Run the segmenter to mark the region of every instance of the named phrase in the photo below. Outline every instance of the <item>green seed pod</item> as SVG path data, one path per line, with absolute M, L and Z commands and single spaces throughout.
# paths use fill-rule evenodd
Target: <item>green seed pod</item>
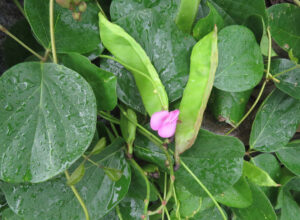
M 190 33 L 197 13 L 199 4 L 200 4 L 200 0 L 181 0 L 179 9 L 175 22 L 177 24 L 178 28 L 182 30 L 183 32 Z
M 102 137 L 97 143 L 90 154 L 91 155 L 95 155 L 100 153 L 106 146 L 106 138 L 104 137 Z
M 188 80 L 179 109 L 180 111 L 179 119 L 182 123 L 178 123 L 175 135 L 176 147 L 175 152 L 176 162 L 179 163 L 179 155 L 192 146 L 198 134 L 202 121 L 205 108 L 213 85 L 215 73 L 217 68 L 218 60 L 217 35 L 217 29 L 215 26 L 215 30 L 207 35 L 198 42 L 193 48 L 191 56 L 189 80 Z
M 133 75 L 142 98 L 142 100 L 146 110 L 150 116 L 154 113 L 164 110 L 168 110 L 168 99 L 167 94 L 163 85 L 156 71 L 149 58 L 141 46 L 127 33 L 119 26 L 110 22 L 99 12 L 99 17 L 100 35 L 102 42 L 106 49 L 115 56 L 116 60 L 121 63 L 124 67 L 130 71 Z
M 67 182 L 68 185 L 74 185 L 80 181 L 83 177 L 85 173 L 85 168 L 84 163 L 81 163 L 73 172 L 70 177 L 68 181 Z
M 123 109 L 121 109 L 121 113 L 120 122 L 121 131 L 122 135 L 126 142 L 128 147 L 128 151 L 129 155 L 132 155 L 133 151 L 133 147 L 132 146 L 135 139 L 136 131 L 137 117 L 134 111 L 128 108 L 126 113 Z
M 111 180 L 115 182 L 119 180 L 122 176 L 122 174 L 123 176 L 122 171 L 118 170 L 113 168 L 103 167 L 103 169 L 105 173 Z

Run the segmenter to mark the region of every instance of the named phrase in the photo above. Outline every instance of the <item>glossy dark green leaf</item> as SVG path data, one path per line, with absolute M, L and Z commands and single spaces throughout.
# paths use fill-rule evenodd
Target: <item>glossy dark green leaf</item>
M 120 211 L 122 216 L 124 220 L 140 220 L 142 215 L 144 214 L 144 205 L 145 205 L 144 201 L 146 197 L 146 188 L 145 181 L 139 172 L 133 167 L 132 168 L 132 175 L 131 184 L 128 192 L 124 199 L 123 199 L 119 205 Z M 150 182 L 150 201 L 154 201 L 158 199 L 155 193 L 154 185 Z
M 300 166 L 299 162 L 300 148 L 300 141 L 294 141 L 286 145 L 286 147 L 276 152 L 276 154 L 280 161 L 291 171 L 295 174 L 298 175 L 300 175 Z
M 199 212 L 192 218 L 189 219 L 191 220 L 220 220 L 224 219 L 221 215 L 219 210 L 215 207 L 210 207 L 212 208 L 206 209 L 204 210 Z
M 210 10 L 208 15 L 205 17 L 198 20 L 193 29 L 193 37 L 199 40 L 200 39 L 213 30 L 215 25 L 216 25 L 219 31 L 223 28 L 224 24 L 224 20 L 223 19 L 215 8 L 211 3 L 207 2 L 207 4 Z
M 249 183 L 252 193 L 253 200 L 252 205 L 246 208 L 239 208 L 241 209 L 234 208 L 232 209 L 237 217 L 240 219 L 255 220 L 261 219 L 270 220 L 277 220 L 277 218 L 272 206 L 270 202 L 263 192 L 262 192 L 260 188 L 252 183 L 249 182 Z
M 194 173 L 203 183 L 209 190 L 213 194 L 221 193 L 238 181 L 242 174 L 243 159 L 244 153 L 244 146 L 237 138 L 226 136 L 217 135 L 205 130 L 200 130 L 197 138 L 192 148 L 181 155 L 181 158 Z M 176 181 L 179 185 L 183 186 L 193 194 L 207 196 L 205 192 L 201 190 L 200 186 L 197 183 L 182 166 L 176 173 L 175 171 Z
M 2 220 L 23 220 L 25 219 L 21 217 L 14 213 L 10 208 L 6 208 L 5 210 L 1 212 L 1 214 Z
M 87 10 L 81 14 L 81 17 L 79 21 L 74 20 L 72 16 L 72 11 L 62 7 L 55 3 L 54 12 L 55 33 L 56 47 L 58 52 L 73 52 L 86 53 L 95 50 L 100 42 L 98 24 L 98 8 L 95 2 L 89 2 L 87 5 Z M 49 0 L 25 0 L 24 5 L 25 12 L 31 27 L 35 35 L 41 44 L 46 48 L 51 48 L 50 38 L 49 17 Z
M 176 192 L 177 198 L 180 203 L 179 208 L 180 217 L 188 219 L 192 217 L 198 212 L 200 211 L 202 204 L 202 199 L 204 198 L 191 194 L 185 187 L 181 186 L 176 186 Z
M 146 111 L 143 105 L 143 103 L 137 87 L 134 79 L 131 73 L 127 70 L 120 64 L 112 60 L 104 59 L 103 60 L 102 58 L 100 67 L 105 70 L 109 71 L 117 76 L 117 97 L 125 104 L 135 110 L 145 115 Z
M 241 120 L 245 113 L 246 107 L 251 94 L 253 90 L 252 89 L 247 91 L 239 92 L 228 92 L 214 88 L 212 91 L 209 102 L 209 106 L 214 116 L 218 121 L 222 122 L 224 121 L 229 124 L 233 126 L 237 126 L 235 125 Z
M 28 57 L 32 55 L 32 54 L 10 37 L 7 37 L 4 43 L 3 44 L 3 52 L 5 63 L 7 67 L 10 67 L 25 60 Z M 25 18 L 20 20 L 20 21 L 16 22 L 16 23 L 9 31 L 17 37 L 28 46 L 35 51 L 40 52 L 38 51 L 43 51 L 43 48 L 41 47 L 33 36 L 28 23 Z
M 96 100 L 92 90 L 88 83 L 77 73 L 61 65 L 46 63 L 29 62 L 19 64 L 6 71 L 0 79 L 0 137 L 2 145 L 0 150 L 0 154 L 3 158 L 0 163 L 1 167 L 1 179 L 5 181 L 14 182 L 39 182 L 44 181 L 62 172 L 78 159 L 89 146 L 94 136 L 96 125 Z
M 282 187 L 282 189 L 278 196 L 278 202 L 280 203 L 281 207 L 281 215 L 280 219 L 283 220 L 298 219 L 300 218 L 299 197 L 300 187 L 299 189 L 300 183 L 300 178 L 298 177 L 294 177 Z
M 275 90 L 265 99 L 258 111 L 252 126 L 250 137 L 250 148 L 266 152 L 270 152 L 278 150 L 286 145 L 293 136 L 299 124 L 300 120 L 300 100 L 297 100 L 287 95 L 279 90 Z
M 214 85 L 216 87 L 219 89 L 230 92 L 240 92 L 252 89 L 259 83 L 262 78 L 264 69 L 262 56 L 259 45 L 257 43 L 253 33 L 247 28 L 243 26 L 234 25 L 223 28 L 219 33 L 218 38 L 219 64 L 216 73 Z
M 156 69 L 163 83 L 168 94 L 169 100 L 171 103 L 182 96 L 183 90 L 188 78 L 189 66 L 189 59 L 191 48 L 195 44 L 195 40 L 189 35 L 184 33 L 178 29 L 171 18 L 171 17 L 175 17 L 177 10 L 177 4 L 172 1 L 154 1 L 156 2 L 142 1 L 138 2 L 130 0 L 124 1 L 112 1 L 111 14 L 114 21 L 122 27 L 143 47 Z M 126 94 L 134 94 L 134 91 L 131 85 L 135 85 L 130 78 L 125 79 L 126 75 L 123 74 L 124 84 L 120 84 L 118 79 L 119 88 L 123 91 L 121 96 L 130 96 Z M 136 100 L 135 96 L 131 96 L 131 100 Z M 131 108 L 138 110 L 135 104 Z M 109 69 L 108 69 L 110 72 L 115 72 Z
M 60 176 L 44 183 L 36 184 L 15 184 L 1 183 L 1 187 L 5 194 L 9 205 L 12 210 L 26 219 L 37 220 L 63 220 L 67 219 L 78 220 L 84 219 L 84 214 L 79 202 L 76 198 L 70 187 L 66 184 L 66 180 L 64 176 Z M 131 174 L 129 165 L 126 161 L 123 149 L 124 144 L 121 139 L 117 139 L 114 143 L 109 146 L 100 154 L 90 158 L 95 162 L 99 163 L 103 166 L 121 170 L 123 175 L 119 181 L 115 182 L 110 179 L 101 168 L 90 164 L 86 168 L 86 173 L 82 180 L 75 186 L 78 192 L 81 196 L 89 212 L 90 219 L 100 219 L 117 205 L 124 197 L 127 193 L 130 184 Z
M 67 54 L 62 54 L 58 56 L 59 61 L 64 65 L 69 68 L 77 72 L 84 77 L 91 86 L 93 90 L 96 97 L 97 103 L 97 110 L 105 110 L 110 111 L 116 107 L 117 103 L 117 99 L 116 88 L 117 80 L 115 76 L 111 73 L 101 69 L 91 63 L 89 59 L 77 53 L 69 53 Z
M 262 16 L 265 22 L 267 22 L 266 8 L 264 0 L 254 0 L 250 1 L 244 0 L 210 0 L 213 4 L 217 10 L 228 20 L 230 19 L 229 18 L 235 22 L 235 23 L 240 24 L 244 24 L 248 18 L 252 15 L 258 15 Z
M 219 34 L 218 40 L 219 58 L 219 63 L 218 68 L 216 74 L 214 86 L 222 90 L 230 92 L 240 92 L 252 89 L 259 83 L 263 75 L 263 71 L 264 69 L 262 56 L 258 45 L 252 32 L 247 28 L 243 26 L 233 25 L 222 29 Z
M 276 87 L 282 91 L 283 92 L 293 97 L 293 98 L 300 99 L 300 65 L 297 67 L 295 63 L 287 59 L 275 59 L 277 60 L 272 60 L 271 65 L 271 70 L 272 74 L 273 74 L 284 73 L 280 75 L 276 77 L 276 78 L 281 81 L 279 83 L 275 83 Z M 294 68 L 290 71 L 287 70 L 291 69 L 291 68 Z M 285 71 L 287 71 L 288 72 L 282 73 Z
M 157 146 L 152 142 L 145 137 L 140 134 L 137 134 L 134 147 L 134 154 L 137 158 L 150 162 L 159 166 L 160 168 L 161 169 L 165 171 L 167 170 L 165 163 L 165 162 L 167 159 L 163 151 Z
M 278 4 L 274 5 L 267 10 L 268 13 L 270 29 L 272 37 L 280 47 L 288 51 L 292 49 L 293 53 L 296 57 L 300 58 L 300 32 L 299 25 L 300 13 L 300 9 L 297 5 L 285 3 L 286 4 Z
M 241 177 L 235 184 L 227 189 L 222 193 L 219 195 L 215 196 L 216 200 L 221 203 L 225 205 L 230 207 L 243 208 L 250 206 L 252 203 L 252 193 L 250 188 L 249 185 L 245 179 L 245 177 Z
M 251 163 L 247 161 L 244 161 L 243 170 L 243 176 L 248 177 L 246 178 L 257 185 L 262 186 L 269 186 L 269 187 L 273 186 L 274 187 L 279 185 L 271 178 L 267 172 L 258 167 Z

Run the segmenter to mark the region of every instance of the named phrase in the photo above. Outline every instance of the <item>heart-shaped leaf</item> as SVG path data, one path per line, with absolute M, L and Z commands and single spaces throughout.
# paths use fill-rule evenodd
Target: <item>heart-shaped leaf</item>
M 55 33 L 56 47 L 58 52 L 73 52 L 86 53 L 95 50 L 100 43 L 98 23 L 98 8 L 95 2 L 87 2 L 87 10 L 81 14 L 79 21 L 73 19 L 71 10 L 64 8 L 57 4 L 54 5 L 54 19 L 55 25 L 54 29 Z M 49 13 L 49 0 L 25 0 L 24 7 L 27 18 L 34 33 L 38 40 L 44 47 L 49 49 L 51 47 L 50 40 Z
M 183 153 L 180 157 L 186 164 L 203 183 L 213 195 L 224 191 L 238 181 L 242 174 L 243 159 L 244 153 L 244 147 L 241 141 L 233 137 L 217 135 L 205 130 L 200 130 L 197 138 L 192 148 Z M 183 167 L 179 167 L 181 168 L 175 172 L 176 180 L 178 184 L 183 186 L 193 194 L 201 196 L 207 196 L 205 192 L 202 191 L 197 183 Z
M 278 4 L 274 5 L 267 10 L 268 13 L 270 29 L 272 37 L 276 42 L 281 47 L 287 51 L 292 50 L 294 55 L 300 59 L 300 31 L 299 26 L 300 12 L 300 8 L 296 5 L 286 3 L 284 4 Z
M 259 83 L 262 78 L 264 69 L 262 56 L 259 45 L 257 43 L 253 33 L 247 28 L 243 26 L 234 25 L 223 28 L 219 33 L 218 40 L 219 64 L 216 73 L 214 85 L 216 87 L 219 89 L 230 92 L 240 92 L 252 89 Z
M 275 90 L 265 99 L 258 111 L 252 126 L 250 137 L 250 148 L 255 149 L 266 152 L 270 152 L 278 150 L 286 145 L 295 133 L 298 126 L 300 122 L 300 100 L 295 99 L 287 95 L 279 90 Z
M 84 213 L 79 203 L 71 189 L 66 183 L 66 177 L 60 176 L 44 183 L 34 184 L 14 184 L 2 183 L 1 187 L 4 192 L 10 208 L 16 213 L 26 219 L 37 220 L 67 220 L 65 219 L 79 220 L 84 219 Z M 86 172 L 82 180 L 78 183 L 75 186 L 79 194 L 82 198 L 86 206 L 91 219 L 100 219 L 117 205 L 124 197 L 127 193 L 130 183 L 131 176 L 130 167 L 126 160 L 123 150 L 124 143 L 121 139 L 117 139 L 100 154 L 90 158 L 102 166 L 113 168 L 122 171 L 122 177 L 116 182 L 112 181 L 105 173 L 103 169 L 91 164 L 86 164 Z M 77 163 L 73 165 L 75 169 L 81 161 Z
M 92 90 L 88 83 L 77 73 L 61 65 L 47 63 L 29 62 L 19 64 L 6 71 L 0 79 L 0 137 L 2 145 L 0 149 L 0 156 L 3 158 L 0 163 L 1 170 L 0 178 L 5 181 L 14 182 L 40 182 L 51 178 L 60 173 L 73 164 L 89 146 L 94 136 L 96 125 L 96 101 Z

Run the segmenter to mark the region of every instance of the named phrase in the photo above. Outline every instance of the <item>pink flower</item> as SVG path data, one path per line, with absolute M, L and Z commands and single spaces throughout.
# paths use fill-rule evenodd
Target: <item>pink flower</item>
M 166 111 L 162 111 L 154 113 L 151 117 L 150 124 L 151 128 L 156 131 L 158 131 L 159 136 L 166 138 L 172 137 L 175 133 L 177 122 L 179 114 L 179 110 L 175 110 L 170 112 Z

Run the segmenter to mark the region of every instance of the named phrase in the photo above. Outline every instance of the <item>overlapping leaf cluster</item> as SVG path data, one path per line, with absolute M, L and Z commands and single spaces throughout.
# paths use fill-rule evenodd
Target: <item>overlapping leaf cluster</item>
M 11 32 L 46 59 L 40 62 L 10 38 L 4 43 L 4 56 L 8 69 L 0 78 L 0 159 L 1 214 L 3 219 L 49 220 L 72 219 L 122 219 L 126 220 L 146 218 L 151 219 L 224 219 L 214 202 L 196 180 L 200 180 L 218 203 L 228 219 L 250 220 L 255 219 L 300 219 L 299 197 L 300 171 L 300 142 L 294 138 L 300 122 L 300 29 L 300 8 L 298 4 L 285 3 L 273 5 L 267 8 L 263 0 L 214 0 L 190 1 L 199 6 L 194 12 L 179 14 L 181 9 L 189 6 L 185 0 L 123 0 L 87 1 L 87 8 L 78 21 L 73 19 L 71 11 L 56 4 L 54 8 L 55 39 L 59 64 L 52 63 L 48 0 L 24 0 L 25 18 L 12 28 Z M 251 104 L 250 97 L 257 99 L 254 103 L 260 105 L 256 113 L 249 136 L 249 143 L 243 143 L 238 138 L 201 129 L 198 134 L 192 147 L 180 155 L 184 165 L 172 174 L 173 157 L 170 161 L 168 156 L 172 155 L 174 144 L 170 142 L 168 151 L 160 146 L 163 142 L 147 130 L 149 120 L 141 96 L 142 80 L 137 82 L 128 67 L 119 63 L 117 59 L 106 59 L 110 52 L 101 44 L 98 13 L 104 10 L 107 17 L 126 31 L 143 49 L 156 70 L 168 96 L 170 109 L 178 108 L 189 76 L 191 51 L 195 44 L 213 30 L 216 24 L 218 31 L 218 65 L 208 108 L 205 113 L 214 115 L 217 126 L 222 122 L 237 127 Z M 136 114 L 133 121 L 128 120 L 126 112 L 134 115 L 133 109 Z M 165 207 L 164 202 L 169 188 L 171 197 Z M 264 88 L 267 84 L 271 89 L 268 95 Z M 133 148 L 133 154 L 127 152 L 128 145 Z M 261 89 L 257 96 L 254 88 Z M 190 169 L 194 176 L 184 167 Z

